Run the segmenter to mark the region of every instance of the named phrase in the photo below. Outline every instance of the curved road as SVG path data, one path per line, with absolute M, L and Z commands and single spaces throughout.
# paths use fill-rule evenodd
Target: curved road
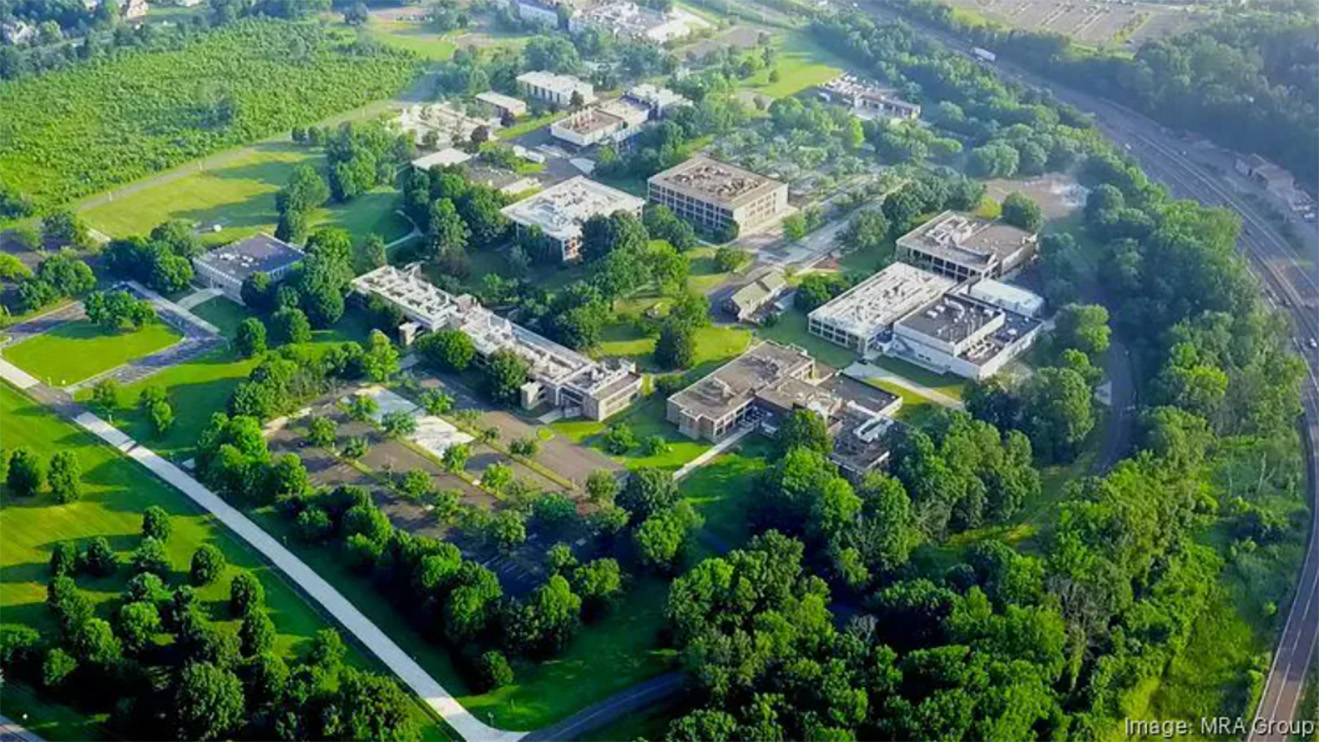
M 1281 301 L 1298 330 L 1298 348 L 1307 368 L 1301 391 L 1304 416 L 1300 423 L 1306 458 L 1307 482 L 1311 505 L 1311 527 L 1302 569 L 1247 742 L 1282 742 L 1289 737 L 1289 724 L 1294 723 L 1309 666 L 1319 639 L 1319 501 L 1316 497 L 1319 468 L 1319 351 L 1308 347 L 1308 339 L 1319 338 L 1319 276 L 1315 275 L 1317 261 L 1307 264 L 1254 205 L 1223 184 L 1219 176 L 1182 154 L 1183 143 L 1166 134 L 1159 124 L 1118 104 L 1064 87 L 1000 60 L 995 67 L 999 75 L 1052 91 L 1059 99 L 1096 114 L 1098 128 L 1139 160 L 1148 174 L 1168 186 L 1173 195 L 1233 210 L 1240 215 L 1244 229 L 1237 243 L 1262 283 Z M 944 31 L 904 18 L 908 24 L 954 48 L 969 52 L 971 45 Z M 875 15 L 894 17 L 893 11 L 873 5 L 867 9 Z

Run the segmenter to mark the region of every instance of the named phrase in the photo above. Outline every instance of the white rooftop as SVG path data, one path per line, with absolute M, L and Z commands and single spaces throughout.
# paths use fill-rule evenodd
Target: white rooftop
M 427 155 L 414 159 L 411 163 L 413 167 L 426 171 L 435 166 L 446 166 L 463 163 L 471 159 L 472 155 L 456 148 L 448 147 Z
M 1035 317 L 1044 307 L 1045 301 L 1041 296 L 1022 287 L 990 279 L 983 279 L 972 285 L 966 292 L 971 296 L 999 307 Z
M 590 103 L 595 99 L 593 85 L 589 83 L 571 75 L 561 75 L 542 70 L 525 72 L 516 78 L 518 82 L 530 86 L 542 88 L 556 92 L 566 97 L 570 97 L 573 92 L 580 92 L 584 103 Z
M 476 96 L 477 100 L 491 104 L 500 107 L 512 110 L 525 109 L 527 104 L 520 99 L 492 91 L 487 91 Z
M 427 329 L 434 330 L 443 326 L 460 311 L 460 302 L 457 298 L 433 285 L 419 274 L 420 264 L 415 264 L 403 271 L 388 264 L 357 277 L 350 283 L 354 290 L 363 295 L 375 294 L 397 306 L 408 318 L 426 325 Z
M 901 263 L 893 263 L 810 313 L 810 319 L 828 323 L 837 328 L 861 337 L 872 337 L 899 319 L 950 290 L 957 284 L 953 279 Z
M 582 223 L 596 214 L 607 215 L 619 210 L 639 211 L 645 204 L 643 199 L 588 179 L 583 176 L 577 176 L 502 209 L 502 213 L 511 220 L 524 226 L 537 226 L 547 235 L 561 241 L 580 237 Z
M 688 99 L 670 89 L 647 83 L 642 83 L 629 88 L 626 92 L 624 97 L 639 101 L 656 108 L 665 109 L 691 103 Z

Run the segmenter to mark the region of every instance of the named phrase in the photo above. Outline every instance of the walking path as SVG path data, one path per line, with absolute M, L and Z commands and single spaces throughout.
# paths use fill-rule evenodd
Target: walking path
M 186 310 L 190 310 L 198 305 L 206 302 L 213 298 L 223 295 L 221 289 L 211 288 L 204 289 L 199 289 L 188 295 L 182 298 L 177 302 L 178 306 Z
M 926 398 L 935 403 L 951 409 L 964 409 L 963 403 L 959 400 L 935 389 L 919 384 L 885 369 L 863 362 L 856 362 L 841 371 L 846 376 L 863 382 L 870 380 L 879 380 L 889 383 Z
M 0 714 L 0 742 L 45 742 L 45 740 L 37 735 L 31 732 L 21 725 Z
M 740 428 L 732 435 L 708 449 L 675 471 L 673 477 L 675 481 L 683 478 L 718 455 L 733 447 L 754 430 L 755 426 L 748 425 Z
M 529 733 L 526 738 L 527 742 L 565 740 L 599 728 L 623 716 L 653 705 L 682 691 L 688 678 L 687 672 L 673 671 L 650 679 L 635 685 L 581 711 L 554 725 Z

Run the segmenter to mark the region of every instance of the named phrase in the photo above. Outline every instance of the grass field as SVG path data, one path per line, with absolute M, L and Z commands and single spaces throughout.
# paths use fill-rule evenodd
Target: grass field
M 250 150 L 214 169 L 198 170 L 170 181 L 151 185 L 85 211 L 83 217 L 93 227 L 113 237 L 144 235 L 161 222 L 178 217 L 206 227 L 205 240 L 211 243 L 222 243 L 249 236 L 259 231 L 273 232 L 277 216 L 274 194 L 287 183 L 294 168 L 305 163 L 320 167 L 324 160 L 319 153 L 288 142 L 267 142 L 254 145 Z M 368 192 L 346 204 L 332 204 L 313 213 L 312 227 L 324 225 L 346 228 L 357 241 L 374 231 L 390 242 L 410 232 L 410 225 L 394 213 L 397 192 L 391 186 Z M 222 227 L 219 232 L 209 231 L 212 224 Z
M 713 536 L 713 540 L 729 548 L 738 548 L 750 537 L 747 516 L 756 479 L 769 465 L 773 452 L 773 442 L 760 435 L 753 435 L 744 439 L 737 447 L 718 456 L 693 472 L 682 481 L 680 491 L 705 519 L 704 530 Z
M 610 425 L 626 423 L 640 441 L 652 435 L 660 435 L 668 441 L 670 450 L 660 454 L 645 456 L 637 449 L 627 456 L 610 456 L 630 468 L 653 467 L 675 470 L 710 448 L 712 444 L 703 440 L 692 440 L 680 434 L 675 426 L 665 420 L 665 399 L 657 393 L 649 398 L 636 403 L 628 410 L 605 421 L 598 421 L 581 419 L 561 420 L 551 424 L 551 429 L 577 443 L 582 443 L 603 451 L 602 434 Z
M 429 61 L 447 61 L 453 56 L 456 46 L 451 39 L 452 34 L 438 34 L 426 28 L 424 24 L 416 22 L 388 20 L 372 18 L 367 27 L 367 34 L 372 38 L 394 48 L 410 51 Z
M 838 76 L 847 66 L 845 61 L 819 46 L 801 33 L 793 33 L 777 41 L 778 55 L 774 68 L 778 73 L 778 81 L 770 82 L 770 70 L 763 70 L 740 84 L 743 88 L 774 98 L 789 97 L 805 89 L 821 84 Z
M 796 309 L 781 312 L 774 326 L 757 328 L 756 333 L 760 338 L 796 345 L 805 349 L 818 361 L 834 368 L 844 368 L 859 359 L 856 353 L 844 347 L 831 343 L 808 332 L 806 314 Z
M 56 629 L 45 603 L 48 558 L 55 543 L 104 536 L 123 558 L 140 542 L 141 512 L 150 505 L 159 505 L 172 515 L 173 533 L 167 546 L 175 571 L 170 582 L 183 582 L 192 553 L 205 542 L 223 550 L 230 565 L 215 583 L 198 589 L 198 599 L 225 630 L 236 631 L 239 623 L 230 617 L 227 602 L 229 581 L 240 570 L 252 571 L 264 585 L 269 613 L 279 633 L 275 649 L 285 656 L 296 656 L 315 632 L 327 626 L 327 622 L 253 552 L 234 538 L 209 515 L 198 511 L 185 497 L 92 436 L 62 420 L 7 385 L 0 385 L 0 417 L 3 421 L 3 445 L 11 450 L 22 445 L 45 457 L 62 450 L 76 452 L 84 472 L 82 500 L 61 506 L 47 493 L 31 498 L 5 497 L 0 506 L 0 529 L 5 534 L 0 552 L 0 608 L 5 622 L 28 624 L 48 634 Z M 7 687 L 0 701 L 5 714 L 17 718 L 29 714 L 28 726 L 36 733 L 51 739 L 85 739 L 97 736 L 82 715 L 18 688 Z M 78 577 L 79 585 L 97 607 L 98 615 L 107 618 L 130 573 L 122 567 L 116 575 L 104 578 Z M 364 666 L 365 658 L 353 651 L 353 661 Z
M 63 386 L 81 381 L 172 345 L 182 337 L 179 333 L 164 323 L 153 322 L 133 331 L 109 331 L 86 320 L 63 323 L 49 331 L 19 343 L 5 350 L 4 357 L 34 376 L 55 386 Z

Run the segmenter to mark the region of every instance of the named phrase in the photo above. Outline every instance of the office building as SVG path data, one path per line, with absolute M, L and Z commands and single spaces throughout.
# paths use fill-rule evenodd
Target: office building
M 476 96 L 477 100 L 491 106 L 501 118 L 513 119 L 526 114 L 528 105 L 523 101 L 517 98 L 505 95 L 492 91 L 487 91 Z
M 696 157 L 653 176 L 648 181 L 648 200 L 669 207 L 676 215 L 712 232 L 726 231 L 734 223 L 740 234 L 745 234 L 780 217 L 788 209 L 788 188 L 786 183 L 737 167 L 702 157 Z
M 919 105 L 903 100 L 894 89 L 878 85 L 861 79 L 852 75 L 842 75 L 819 86 L 817 90 L 819 96 L 824 100 L 848 106 L 857 117 L 869 119 L 915 120 L 920 117 L 921 109 Z
M 651 112 L 649 106 L 624 98 L 605 101 L 573 113 L 551 125 L 550 132 L 556 138 L 582 148 L 606 142 L 621 142 L 639 133 L 650 118 Z
M 952 289 L 957 284 L 953 279 L 901 263 L 893 263 L 827 303 L 810 312 L 808 316 L 808 332 L 848 348 L 864 356 L 879 352 L 890 337 L 894 322 Z
M 740 424 L 758 422 L 762 410 L 752 406 L 757 397 L 762 395 L 772 400 L 771 404 L 781 408 L 790 404 L 794 398 L 810 405 L 813 388 L 808 382 L 814 376 L 815 360 L 801 348 L 767 341 L 761 343 L 688 387 L 668 398 L 665 419 L 678 426 L 680 432 L 691 438 L 718 441 L 735 431 Z M 836 404 L 826 400 L 822 414 L 826 415 L 832 412 Z
M 899 259 L 960 281 L 972 278 L 995 278 L 1009 274 L 1029 261 L 1034 255 L 1036 235 L 1000 221 L 989 221 L 969 214 L 946 211 L 898 238 L 896 242 L 896 254 Z
M 591 84 L 570 75 L 560 75 L 545 71 L 533 71 L 517 76 L 518 89 L 526 95 L 534 97 L 560 107 L 567 107 L 573 104 L 573 93 L 580 94 L 580 105 L 589 105 L 597 100 Z
M 242 305 L 241 289 L 244 282 L 257 273 L 264 273 L 273 284 L 287 277 L 302 260 L 304 255 L 301 250 L 268 234 L 261 233 L 246 239 L 213 249 L 193 259 L 196 278 L 205 286 L 219 289 L 230 299 Z
M 502 209 L 502 213 L 516 225 L 519 232 L 537 226 L 545 236 L 556 243 L 564 261 L 575 260 L 580 254 L 581 224 L 594 215 L 609 215 L 617 211 L 626 211 L 639 217 L 645 202 L 641 199 L 614 188 L 577 176 Z
M 1006 310 L 964 294 L 949 293 L 929 303 L 895 323 L 892 342 L 886 347 L 889 355 L 907 360 L 940 373 L 946 373 L 977 380 L 991 376 L 1033 343 L 1042 324 L 1039 320 Z

